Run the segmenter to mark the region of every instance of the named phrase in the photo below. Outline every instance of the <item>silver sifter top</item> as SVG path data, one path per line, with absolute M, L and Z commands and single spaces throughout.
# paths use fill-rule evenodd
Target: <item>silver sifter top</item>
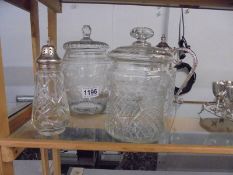
M 54 68 L 58 67 L 62 61 L 62 60 L 57 54 L 55 47 L 48 42 L 48 44 L 43 46 L 41 50 L 40 56 L 37 59 L 38 67 L 39 69 Z

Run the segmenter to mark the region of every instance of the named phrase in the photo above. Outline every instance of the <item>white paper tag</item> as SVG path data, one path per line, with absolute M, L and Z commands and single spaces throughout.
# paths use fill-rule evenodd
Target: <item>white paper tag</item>
M 97 87 L 92 87 L 90 88 L 82 88 L 82 98 L 93 98 L 99 96 L 99 88 Z

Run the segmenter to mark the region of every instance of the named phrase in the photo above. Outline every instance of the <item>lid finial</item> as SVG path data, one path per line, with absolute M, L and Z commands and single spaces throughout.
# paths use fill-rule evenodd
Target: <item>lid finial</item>
M 166 42 L 166 38 L 165 34 L 162 34 L 161 40 L 162 42 Z
M 91 29 L 90 25 L 83 25 L 82 30 L 83 34 L 83 38 L 90 38 L 91 33 Z
M 70 41 L 64 44 L 63 47 L 65 49 L 76 49 L 80 52 L 90 52 L 88 51 L 95 52 L 102 52 L 104 53 L 109 48 L 108 44 L 107 44 L 103 42 L 97 41 L 93 41 L 90 37 L 92 30 L 90 26 L 91 25 L 83 25 L 82 30 L 82 32 L 83 36 L 81 40 L 77 41 Z
M 166 36 L 165 34 L 162 34 L 161 40 L 160 44 L 159 42 L 156 47 L 157 47 L 165 49 L 170 49 L 172 48 L 168 45 L 166 39 L 167 41 Z
M 136 27 L 132 29 L 130 33 L 131 36 L 139 40 L 147 40 L 147 39 L 152 37 L 154 34 L 153 30 L 149 28 L 145 27 Z
M 137 40 L 134 44 L 142 44 L 151 45 L 146 41 L 149 37 L 150 39 L 154 34 L 153 30 L 149 28 L 145 27 L 136 27 L 132 29 L 130 33 L 130 34 L 132 37 L 137 39 Z

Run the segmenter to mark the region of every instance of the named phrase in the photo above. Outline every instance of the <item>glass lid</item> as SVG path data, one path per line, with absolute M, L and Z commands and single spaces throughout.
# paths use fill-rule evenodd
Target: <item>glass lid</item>
M 91 32 L 91 27 L 89 25 L 85 25 L 82 27 L 83 37 L 80 41 L 71 41 L 64 44 L 63 47 L 65 49 L 74 49 L 86 52 L 91 51 L 92 51 L 99 52 L 97 51 L 105 52 L 109 47 L 109 45 L 103 42 L 98 41 L 94 41 L 90 38 Z
M 153 55 L 153 51 L 154 49 L 149 42 L 146 41 L 147 39 L 152 37 L 154 34 L 153 30 L 149 28 L 143 27 L 135 27 L 137 28 L 133 28 L 130 33 L 131 37 L 138 39 L 133 44 L 129 46 L 125 46 L 119 47 L 113 50 L 109 53 L 109 55 L 112 59 L 116 59 L 132 61 L 149 61 L 152 55 Z
M 171 59 L 172 54 L 171 54 L 170 50 L 162 48 L 156 47 L 152 47 L 150 43 L 146 41 L 148 40 L 147 39 L 152 37 L 154 34 L 153 30 L 149 28 L 145 27 L 137 27 L 132 29 L 130 33 L 131 37 L 138 39 L 132 45 L 119 47 L 113 50 L 109 53 L 109 56 L 113 59 L 129 61 L 141 61 L 159 63 L 164 63 L 170 61 Z

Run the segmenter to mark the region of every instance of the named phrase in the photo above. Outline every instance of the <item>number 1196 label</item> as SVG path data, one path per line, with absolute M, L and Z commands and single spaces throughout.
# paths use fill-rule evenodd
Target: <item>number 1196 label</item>
M 99 88 L 97 87 L 93 88 L 82 88 L 82 98 L 93 98 L 99 96 Z

